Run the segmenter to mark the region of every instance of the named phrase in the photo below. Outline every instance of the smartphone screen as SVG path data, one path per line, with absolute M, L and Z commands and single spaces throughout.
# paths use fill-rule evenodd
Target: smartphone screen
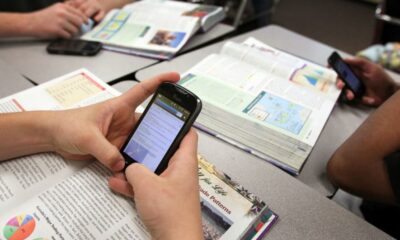
M 154 172 L 157 168 L 188 119 L 191 113 L 181 105 L 174 101 L 159 93 L 157 93 L 154 100 L 142 119 L 131 138 L 122 151 L 132 159 L 139 163 L 143 164 L 148 168 Z
M 355 74 L 348 64 L 344 62 L 340 56 L 335 51 L 329 58 L 328 62 L 337 73 L 339 76 L 345 83 L 350 90 L 354 92 L 354 93 L 357 97 L 361 97 L 364 93 L 365 89 L 364 85 L 361 81 Z

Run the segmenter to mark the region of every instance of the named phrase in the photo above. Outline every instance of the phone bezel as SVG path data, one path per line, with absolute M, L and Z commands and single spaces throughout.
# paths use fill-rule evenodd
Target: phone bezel
M 174 101 L 181 106 L 190 112 L 190 114 L 186 121 L 180 130 L 154 172 L 158 175 L 162 173 L 167 167 L 170 159 L 175 152 L 179 145 L 181 141 L 188 131 L 193 124 L 200 112 L 202 107 L 202 103 L 200 99 L 194 94 L 188 90 L 176 84 L 168 82 L 162 83 L 154 94 L 151 100 L 135 126 L 131 132 L 123 145 L 120 150 L 120 154 L 121 153 L 125 160 L 124 172 L 130 164 L 139 162 L 132 158 L 124 152 L 125 147 L 127 146 L 133 135 L 137 129 L 140 125 L 144 117 L 154 102 L 158 93 Z
M 364 95 L 365 91 L 365 87 L 363 83 L 355 73 L 349 64 L 346 63 L 336 51 L 334 51 L 330 56 L 328 59 L 328 61 L 329 65 L 333 68 L 338 75 L 345 83 L 347 88 L 349 88 L 354 94 L 356 98 L 360 98 Z M 339 61 L 340 62 L 344 64 L 344 65 L 348 67 L 349 71 L 356 76 L 358 81 L 359 81 L 359 86 L 361 86 L 357 89 L 356 89 L 351 85 L 347 79 L 343 77 L 339 70 L 337 69 L 336 65 Z
M 103 44 L 100 42 L 91 41 L 76 39 L 58 39 L 49 43 L 49 44 L 46 49 L 48 53 L 55 54 L 69 55 L 88 56 L 93 56 L 97 54 L 102 48 Z M 68 47 L 68 44 L 74 43 L 75 42 L 79 42 L 84 43 L 84 46 L 78 49 L 79 48 L 74 48 Z M 90 45 L 95 47 L 91 49 L 86 49 Z

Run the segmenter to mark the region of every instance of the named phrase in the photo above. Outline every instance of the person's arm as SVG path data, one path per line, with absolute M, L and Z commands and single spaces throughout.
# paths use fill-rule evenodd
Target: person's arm
M 97 22 L 101 21 L 104 17 L 111 9 L 117 8 L 121 8 L 126 4 L 134 2 L 134 0 L 69 0 L 68 3 L 78 9 L 86 15 L 87 17 L 92 18 Z
M 347 191 L 367 199 L 394 204 L 396 200 L 392 189 L 384 159 L 388 155 L 400 150 L 400 126 L 399 122 L 400 116 L 400 92 L 397 92 L 380 107 L 340 146 L 331 158 L 328 163 L 327 169 L 330 180 L 336 185 Z
M 384 102 L 396 92 L 400 87 L 385 71 L 382 67 L 365 59 L 361 58 L 348 58 L 343 60 L 351 66 L 355 73 L 360 79 L 364 83 L 366 90 L 365 94 L 360 100 L 363 104 L 376 107 L 380 105 Z M 346 99 L 350 101 L 354 100 L 355 98 L 354 94 L 350 90 L 346 89 L 344 83 L 339 79 L 336 86 L 340 89 L 345 88 L 345 95 Z
M 52 113 L 43 111 L 44 112 L 34 112 L 14 113 L 0 114 L 0 161 L 2 160 L 9 159 L 24 155 L 55 150 L 51 145 L 51 139 L 49 129 L 49 124 L 51 123 Z
M 68 158 L 74 158 L 78 159 L 93 156 L 110 168 L 116 171 L 122 170 L 124 161 L 119 151 L 120 147 L 126 140 L 137 120 L 134 110 L 147 98 L 154 93 L 160 84 L 165 81 L 176 82 L 180 79 L 178 73 L 167 73 L 142 82 L 119 97 L 97 104 L 82 108 L 63 111 L 55 111 L 27 112 L 7 114 L 0 114 L 0 159 L 2 160 L 33 153 L 49 151 L 55 151 Z M 197 165 L 197 136 L 193 128 L 183 139 L 178 149 L 171 159 L 168 168 L 158 177 L 142 165 L 138 164 L 131 164 L 126 171 L 128 183 L 121 172 L 116 178 L 109 179 L 109 184 L 114 190 L 135 198 L 136 207 L 141 218 L 154 239 L 202 239 L 199 188 Z
M 41 10 L 29 13 L 0 13 L 0 37 L 27 37 L 50 38 L 55 38 L 59 37 L 66 38 L 70 38 L 77 34 L 80 30 L 81 25 L 89 19 L 82 13 L 82 12 L 67 4 L 63 3 L 58 3 Z
M 124 166 L 124 160 L 119 150 L 129 134 L 137 120 L 134 110 L 148 97 L 155 91 L 162 82 L 169 81 L 175 82 L 179 80 L 179 75 L 176 73 L 167 73 L 155 77 L 149 80 L 141 82 L 124 94 L 120 96 L 101 103 L 81 108 L 62 111 L 49 111 L 27 112 L 7 114 L 0 114 L 0 160 L 8 159 L 29 154 L 51 151 L 56 152 L 69 159 L 87 159 L 93 157 L 97 159 L 106 166 L 115 171 L 121 170 Z
M 126 171 L 126 176 L 121 173 L 116 176 L 109 179 L 109 185 L 115 191 L 134 198 L 136 207 L 139 215 L 149 231 L 153 239 L 202 239 L 202 232 L 198 175 L 197 148 L 197 135 L 192 128 L 182 141 L 179 148 L 170 160 L 168 167 L 160 176 L 156 175 L 141 164 L 136 163 L 129 166 Z

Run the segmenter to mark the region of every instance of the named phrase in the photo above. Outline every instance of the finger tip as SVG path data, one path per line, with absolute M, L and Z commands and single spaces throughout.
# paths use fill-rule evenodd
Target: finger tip
M 120 171 L 124 168 L 125 164 L 126 163 L 122 160 L 118 160 L 114 165 L 113 164 L 111 168 L 114 172 L 118 172 Z
M 180 74 L 177 72 L 170 72 L 170 76 L 172 79 L 170 80 L 179 81 L 180 79 Z

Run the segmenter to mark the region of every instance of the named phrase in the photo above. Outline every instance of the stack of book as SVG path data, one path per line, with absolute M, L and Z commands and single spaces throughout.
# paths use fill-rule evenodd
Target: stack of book
M 103 21 L 92 30 L 83 35 L 81 38 L 86 40 L 103 42 L 106 49 L 142 56 L 160 59 L 168 59 L 174 56 L 198 30 L 206 31 L 219 22 L 223 20 L 225 14 L 222 7 L 204 5 L 166 0 L 143 0 L 127 5 L 123 8 L 110 11 L 105 17 Z

